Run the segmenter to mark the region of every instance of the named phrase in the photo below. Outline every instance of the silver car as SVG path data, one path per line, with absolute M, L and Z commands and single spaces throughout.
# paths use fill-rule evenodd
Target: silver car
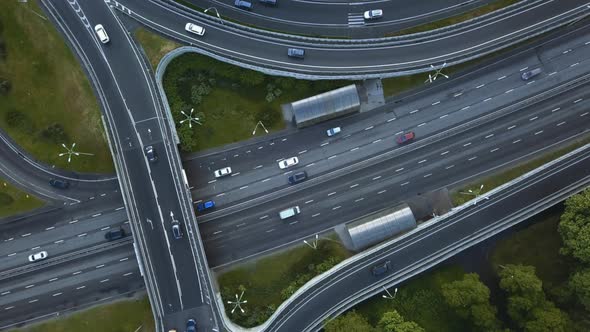
M 363 15 L 364 19 L 367 20 L 372 20 L 381 18 L 383 15 L 383 10 L 379 9 L 375 9 L 373 10 L 365 11 Z

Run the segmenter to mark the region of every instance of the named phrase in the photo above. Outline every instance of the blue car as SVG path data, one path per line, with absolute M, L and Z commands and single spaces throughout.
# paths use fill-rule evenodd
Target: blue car
M 186 328 L 186 332 L 196 332 L 196 323 L 194 319 L 189 319 L 187 322 Z
M 202 202 L 197 205 L 197 210 L 200 212 L 207 211 L 205 210 L 213 209 L 215 206 L 215 202 L 211 200 L 210 201 Z

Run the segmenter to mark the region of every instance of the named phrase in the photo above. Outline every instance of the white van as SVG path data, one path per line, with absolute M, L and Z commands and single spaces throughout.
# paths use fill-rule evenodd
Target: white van
M 292 217 L 300 213 L 300 209 L 299 206 L 294 206 L 279 212 L 279 215 L 282 220 Z

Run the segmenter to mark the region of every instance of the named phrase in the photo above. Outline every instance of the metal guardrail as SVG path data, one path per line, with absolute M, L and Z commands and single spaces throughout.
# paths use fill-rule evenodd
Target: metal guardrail
M 116 248 L 131 244 L 134 240 L 130 237 L 115 241 L 103 243 L 94 246 L 71 252 L 52 258 L 47 259 L 43 261 L 29 264 L 19 267 L 7 270 L 0 271 L 0 281 L 9 278 L 43 269 L 73 260 L 96 254 Z

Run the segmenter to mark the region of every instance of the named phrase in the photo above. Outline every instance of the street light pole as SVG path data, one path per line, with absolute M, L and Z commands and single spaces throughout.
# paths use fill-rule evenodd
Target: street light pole
M 223 24 L 223 21 L 220 16 L 218 10 L 214 7 L 210 7 L 206 9 L 205 8 L 204 13 L 206 13 L 210 10 L 214 11 L 218 19 L 220 20 L 221 24 Z
M 382 297 L 383 298 L 392 300 L 396 298 L 395 297 L 398 291 L 398 288 L 396 288 L 395 287 L 393 296 L 385 287 L 383 287 L 384 291 L 388 294 L 387 295 L 383 294 Z
M 258 127 L 258 125 L 261 125 L 265 132 L 268 134 L 268 131 L 261 121 L 258 121 L 252 133 L 252 135 L 255 135 L 256 131 Z

